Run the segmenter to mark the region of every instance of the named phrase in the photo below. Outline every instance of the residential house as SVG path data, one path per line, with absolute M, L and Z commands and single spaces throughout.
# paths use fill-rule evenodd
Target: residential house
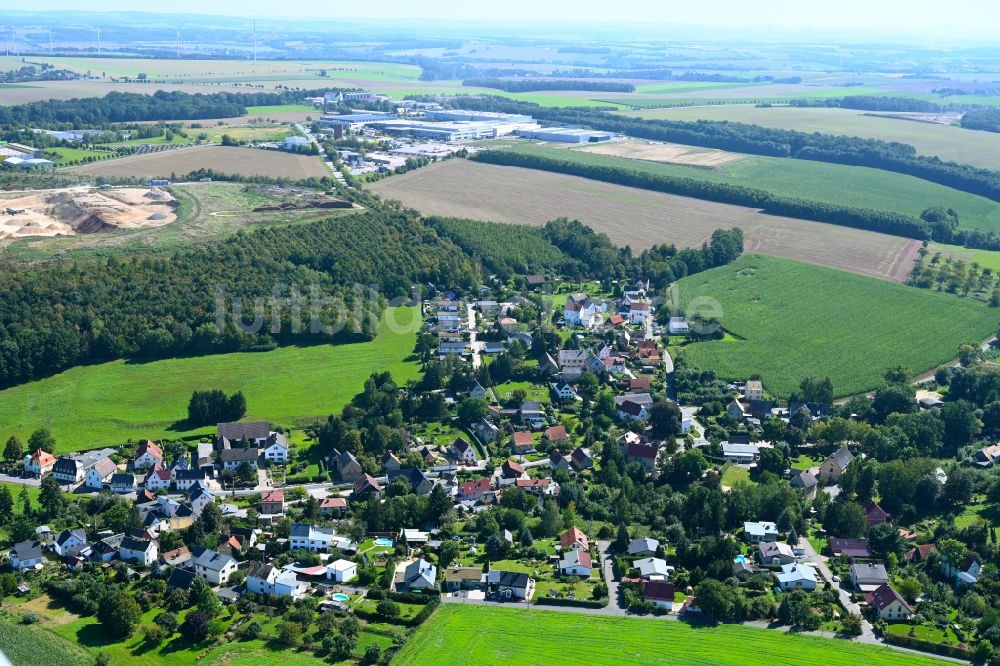
M 668 323 L 668 333 L 671 335 L 687 335 L 689 332 L 689 324 L 686 318 L 687 317 L 678 316 L 674 317 L 671 317 Z
M 340 583 L 345 583 L 350 581 L 357 577 L 357 567 L 356 563 L 343 559 L 339 559 L 326 565 L 326 575 L 327 579 Z
M 402 592 L 429 589 L 435 589 L 436 583 L 437 567 L 421 558 L 413 561 L 406 565 L 396 576 L 394 580 L 394 589 Z
M 194 574 L 214 586 L 225 585 L 238 566 L 237 561 L 231 557 L 200 546 L 193 551 Z
M 886 523 L 888 519 L 888 514 L 871 498 L 860 503 L 866 514 L 867 530 L 877 525 Z
M 228 448 L 220 451 L 217 459 L 221 464 L 223 469 L 233 471 L 237 469 L 241 464 L 246 463 L 253 469 L 257 470 L 260 453 L 257 448 L 249 447 L 251 448 Z
M 559 401 L 564 402 L 582 400 L 582 399 L 572 385 L 565 381 L 559 381 L 550 383 L 551 390 Z
M 1000 459 L 1000 444 L 993 444 L 976 451 L 974 455 L 974 462 L 981 467 L 993 467 Z
M 289 537 L 291 550 L 302 549 L 315 553 L 328 551 L 335 538 L 335 533 L 332 527 L 319 527 L 304 523 L 295 523 L 291 525 Z
M 194 579 L 198 577 L 196 573 L 190 569 L 178 568 L 172 568 L 167 581 L 167 588 L 169 592 L 177 589 L 190 590 Z
M 444 591 L 452 593 L 465 590 L 478 590 L 482 588 L 483 573 L 481 567 L 460 567 L 454 566 L 445 572 L 445 577 L 443 583 L 443 587 Z
M 118 494 L 125 494 L 135 492 L 137 480 L 134 474 L 130 473 L 117 473 L 112 475 L 110 482 L 111 491 Z
M 347 508 L 347 500 L 343 497 L 330 497 L 320 500 L 320 511 L 322 516 L 327 517 L 338 517 L 343 515 Z
M 762 382 L 761 380 L 748 380 L 745 385 L 744 392 L 744 399 L 747 401 L 764 400 L 764 392 Z
M 278 597 L 284 596 L 296 599 L 303 597 L 308 588 L 307 584 L 298 582 L 295 572 L 279 569 L 271 565 L 253 561 L 246 569 L 246 589 L 257 594 Z
M 659 451 L 657 447 L 646 443 L 642 437 L 637 441 L 627 439 L 627 435 L 632 433 L 628 433 L 625 437 L 618 439 L 621 446 L 622 440 L 626 440 L 623 453 L 628 463 L 638 462 L 650 470 L 654 469 Z
M 119 550 L 119 556 L 122 561 L 133 562 L 145 566 L 150 566 L 156 561 L 158 553 L 157 545 L 155 541 L 127 536 L 122 540 Z
M 779 535 L 776 524 L 772 522 L 763 521 L 759 522 L 744 522 L 744 531 L 743 535 L 744 539 L 750 543 L 761 543 L 771 541 L 776 541 Z
M 517 431 L 512 433 L 510 442 L 512 451 L 515 455 L 524 455 L 535 450 L 531 431 Z
M 799 562 L 782 565 L 780 571 L 774 574 L 779 588 L 783 591 L 798 589 L 809 591 L 815 590 L 817 586 L 817 572 L 813 565 Z
M 850 576 L 853 587 L 857 590 L 864 592 L 872 591 L 884 584 L 888 583 L 888 576 L 884 565 L 880 563 L 864 562 L 853 562 L 850 568 Z
M 461 464 L 472 465 L 478 463 L 478 456 L 474 447 L 467 441 L 463 438 L 459 437 L 453 442 L 449 448 L 449 453 L 451 457 Z
M 652 312 L 652 305 L 647 301 L 642 300 L 638 301 L 630 301 L 629 306 L 628 315 L 630 323 L 635 324 L 643 324 Z
M 519 478 L 514 481 L 514 486 L 538 497 L 538 506 L 540 510 L 543 506 L 543 502 L 545 497 L 557 495 L 559 491 L 559 485 L 549 478 Z
M 214 502 L 214 495 L 210 489 L 200 485 L 195 485 L 187 494 L 187 499 L 193 513 L 199 516 L 204 508 L 207 504 Z
M 172 482 L 172 475 L 170 470 L 162 466 L 158 463 L 155 463 L 148 468 L 149 470 L 143 482 L 145 488 L 151 492 L 156 493 L 160 490 L 168 490 Z
M 354 482 L 364 477 L 365 473 L 360 463 L 351 451 L 345 450 L 342 452 L 334 448 L 331 458 L 336 468 L 337 474 L 342 482 Z
M 733 419 L 742 420 L 746 414 L 746 408 L 740 400 L 734 397 L 727 406 L 726 411 L 727 416 Z
M 795 562 L 796 558 L 792 548 L 789 544 L 783 542 L 771 541 L 758 543 L 758 560 L 762 566 L 779 566 Z
M 627 552 L 629 556 L 640 557 L 644 556 L 649 557 L 655 555 L 659 547 L 659 542 L 655 539 L 647 537 L 633 539 L 628 545 Z
M 272 490 L 261 493 L 260 510 L 260 514 L 275 515 L 284 513 L 285 503 L 284 490 Z
M 759 458 L 760 450 L 758 446 L 754 444 L 738 444 L 727 441 L 722 443 L 722 449 L 723 455 L 726 460 L 735 464 L 746 465 L 754 464 Z
M 663 582 L 648 582 L 643 585 L 643 599 L 669 612 L 673 611 L 675 595 L 676 593 L 674 584 Z
M 556 426 L 552 426 L 546 429 L 543 435 L 543 440 L 549 444 L 557 446 L 568 443 L 569 441 L 569 436 L 564 425 L 558 425 Z
M 593 460 L 588 450 L 587 450 L 582 447 L 579 447 L 573 451 L 570 457 L 571 464 L 576 471 L 580 472 L 593 466 Z
M 540 402 L 525 400 L 520 406 L 518 415 L 522 423 L 528 423 L 533 427 L 539 427 L 545 424 L 546 420 L 546 414 Z
M 51 473 L 56 460 L 53 455 L 41 449 L 33 453 L 24 457 L 24 471 L 27 476 L 43 477 Z
M 525 474 L 523 466 L 512 460 L 506 460 L 501 466 L 500 475 L 502 479 L 512 480 L 522 478 Z
M 842 556 L 853 559 L 858 558 L 863 559 L 872 557 L 869 545 L 868 539 L 860 538 L 828 538 L 828 547 L 833 557 Z
M 914 610 L 889 583 L 884 583 L 874 590 L 865 594 L 865 599 L 874 610 L 880 619 L 889 622 L 898 622 L 908 620 L 915 614 Z
M 222 450 L 235 447 L 244 443 L 251 448 L 260 448 L 264 446 L 272 432 L 270 422 L 231 422 L 217 424 L 216 443 L 216 449 Z
M 212 473 L 211 469 L 204 467 L 186 470 L 180 468 L 174 472 L 174 483 L 177 490 L 184 492 L 188 491 L 196 484 L 207 485 L 210 478 L 212 478 Z
M 638 572 L 640 578 L 649 581 L 667 581 L 673 568 L 668 566 L 666 561 L 662 558 L 650 557 L 634 560 L 633 565 Z
M 587 536 L 582 531 L 575 527 L 573 527 L 561 534 L 560 539 L 560 544 L 564 552 L 571 549 L 578 550 L 589 551 L 589 541 Z
M 751 400 L 748 404 L 748 410 L 750 417 L 759 421 L 762 422 L 771 417 L 774 404 L 772 400 Z
M 794 474 L 791 478 L 790 483 L 791 487 L 802 492 L 806 498 L 811 498 L 815 497 L 818 489 L 818 480 L 809 471 L 803 470 Z
M 913 564 L 925 562 L 930 553 L 936 550 L 936 544 L 920 544 L 905 552 L 903 557 L 905 561 L 915 563 Z
M 115 472 L 117 468 L 116 464 L 109 458 L 105 457 L 97 461 L 87 472 L 85 476 L 85 485 L 89 488 L 100 490 L 104 488 L 105 484 L 109 483 L 112 476 Z
M 111 561 L 118 556 L 121 545 L 125 538 L 123 533 L 105 537 L 101 539 L 94 545 L 92 553 L 92 558 L 98 561 L 105 562 Z
M 570 576 L 577 576 L 589 578 L 594 567 L 592 561 L 591 557 L 588 551 L 572 549 L 563 553 L 559 563 L 559 568 L 560 574 Z
M 382 466 L 387 472 L 397 470 L 401 468 L 402 464 L 398 457 L 393 453 L 387 451 L 382 457 L 380 462 Z
M 413 492 L 420 496 L 427 495 L 433 490 L 434 483 L 421 469 L 414 467 L 403 467 L 395 470 L 388 470 L 387 475 L 388 483 L 393 483 L 396 479 L 403 478 L 407 480 Z
M 552 471 L 562 470 L 567 472 L 571 471 L 570 460 L 557 449 L 553 449 L 549 457 L 549 465 Z
M 43 549 L 42 544 L 39 540 L 19 542 L 9 551 L 8 556 L 11 567 L 16 571 L 22 571 L 33 568 L 44 562 Z
M 372 498 L 379 499 L 382 493 L 382 488 L 375 478 L 370 475 L 365 474 L 363 478 L 356 480 L 354 484 L 351 496 L 353 500 L 363 501 Z
M 181 546 L 179 548 L 161 553 L 160 557 L 160 561 L 163 565 L 173 567 L 189 567 L 193 557 L 187 546 Z
M 287 462 L 289 458 L 289 447 L 286 434 L 280 433 L 270 433 L 261 450 L 264 460 L 273 464 L 283 464 Z
M 533 596 L 535 588 L 535 581 L 526 573 L 505 571 L 493 569 L 485 576 L 488 591 L 492 597 L 502 600 L 530 601 Z
M 164 461 L 164 455 L 160 446 L 149 440 L 144 440 L 137 449 L 132 463 L 133 469 L 140 470 L 147 469 L 155 464 L 162 465 Z
M 539 360 L 539 370 L 543 375 L 548 376 L 558 374 L 560 370 L 560 366 L 550 354 L 546 352 Z
M 481 478 L 463 482 L 459 485 L 458 494 L 459 499 L 463 500 L 474 501 L 482 499 L 491 489 L 491 480 L 488 478 Z
M 86 468 L 80 460 L 64 456 L 60 456 L 55 462 L 52 467 L 52 476 L 63 484 L 73 484 L 82 481 L 86 472 Z
M 175 479 L 178 472 L 191 469 L 192 467 L 187 455 L 178 455 L 170 467 L 171 478 Z
M 469 425 L 474 434 L 484 443 L 491 443 L 495 441 L 499 438 L 500 431 L 498 427 L 488 420 L 484 419 Z
M 55 552 L 60 556 L 65 557 L 69 555 L 69 551 L 75 547 L 80 546 L 86 543 L 86 531 L 82 528 L 78 528 L 71 530 L 64 530 L 56 537 L 54 545 Z
M 652 406 L 653 402 L 652 397 L 647 393 L 637 393 L 615 396 L 618 418 L 623 421 L 644 421 L 648 418 L 649 410 Z
M 947 557 L 941 557 L 941 570 L 944 575 L 954 579 L 956 587 L 971 586 L 977 583 L 982 568 L 981 563 L 971 556 L 966 556 L 959 566 L 954 566 L 949 563 Z
M 589 300 L 579 303 L 568 299 L 564 307 L 563 320 L 569 326 L 580 326 L 585 328 L 589 328 L 593 327 L 597 320 L 597 313 L 596 304 Z
M 819 480 L 826 484 L 832 483 L 836 483 L 855 457 L 846 447 L 841 447 L 824 461 L 820 467 Z

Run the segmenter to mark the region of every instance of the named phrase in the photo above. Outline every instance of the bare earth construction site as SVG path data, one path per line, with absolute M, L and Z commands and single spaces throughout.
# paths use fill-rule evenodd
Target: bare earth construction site
M 4 192 L 0 197 L 0 207 L 3 214 L 0 218 L 0 241 L 20 238 L 37 237 L 67 236 L 108 232 L 145 227 L 157 227 L 172 223 L 177 219 L 176 210 L 177 202 L 169 192 L 159 188 L 129 188 L 99 189 L 79 187 L 63 189 L 22 192 Z
M 795 259 L 901 283 L 907 278 L 920 245 L 920 241 L 868 231 L 764 214 L 755 209 L 700 200 L 600 182 L 581 177 L 459 160 L 451 160 L 377 182 L 368 189 L 385 197 L 396 199 L 426 215 L 459 217 L 498 222 L 536 224 L 562 217 L 576 219 L 608 235 L 613 242 L 639 250 L 667 242 L 683 247 L 696 247 L 707 241 L 714 229 L 738 226 L 744 230 L 746 251 Z

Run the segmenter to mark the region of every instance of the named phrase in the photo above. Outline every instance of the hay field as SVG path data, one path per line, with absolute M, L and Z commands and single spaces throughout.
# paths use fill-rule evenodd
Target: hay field
M 559 217 L 575 218 L 609 235 L 613 242 L 640 250 L 655 244 L 673 243 L 679 246 L 701 246 L 716 228 L 743 227 L 747 251 L 786 257 L 888 280 L 903 281 L 911 269 L 920 243 L 909 239 L 838 226 L 761 214 L 755 209 L 688 198 L 595 181 L 575 176 L 459 160 L 450 160 L 374 183 L 368 189 L 387 198 L 394 198 L 424 214 L 468 218 L 489 221 L 540 225 Z
M 329 175 L 323 162 L 317 157 L 274 151 L 257 150 L 248 148 L 215 146 L 200 146 L 130 157 L 73 167 L 66 170 L 73 173 L 106 176 L 152 178 L 170 178 L 172 173 L 179 177 L 199 168 L 209 168 L 222 173 L 250 176 L 260 175 L 278 178 L 299 179 Z
M 784 107 L 758 108 L 749 104 L 730 104 L 621 112 L 630 117 L 691 121 L 703 119 L 732 121 L 806 132 L 819 132 L 901 142 L 913 145 L 920 154 L 936 155 L 944 159 L 991 169 L 1000 169 L 1000 134 L 969 130 L 958 127 L 867 115 L 868 112 L 831 108 L 806 108 Z
M 638 140 L 628 140 L 586 145 L 577 150 L 627 158 L 713 168 L 743 159 L 747 155 L 712 149 L 695 147 L 678 144 Z

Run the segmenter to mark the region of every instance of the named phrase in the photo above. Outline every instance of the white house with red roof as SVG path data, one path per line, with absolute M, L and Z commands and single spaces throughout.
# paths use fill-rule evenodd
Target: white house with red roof
M 156 444 L 150 440 L 146 440 L 140 444 L 136 452 L 133 463 L 133 468 L 138 470 L 149 468 L 156 464 L 163 465 L 164 460 L 162 449 Z
M 587 535 L 577 528 L 572 527 L 560 536 L 560 542 L 563 552 L 571 549 L 578 550 L 589 551 L 589 541 Z
M 169 490 L 171 483 L 171 471 L 158 463 L 154 463 L 150 468 L 144 480 L 144 487 L 151 492 L 155 493 L 162 489 Z
M 570 549 L 564 553 L 559 563 L 559 567 L 561 575 L 574 576 L 589 578 L 593 569 L 593 565 L 591 556 L 587 550 Z
M 24 468 L 25 474 L 32 476 L 43 477 L 51 472 L 56 459 L 53 455 L 41 449 L 33 453 L 24 457 Z
M 907 620 L 914 615 L 914 610 L 896 590 L 888 583 L 884 583 L 875 590 L 865 594 L 865 599 L 878 615 L 880 619 L 887 621 L 900 621 Z

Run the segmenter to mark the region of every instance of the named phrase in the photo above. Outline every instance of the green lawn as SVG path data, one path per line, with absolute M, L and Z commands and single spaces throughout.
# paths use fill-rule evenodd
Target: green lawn
M 36 666 L 40 664 L 58 664 L 62 666 L 90 666 L 93 662 L 92 657 L 82 648 L 71 641 L 54 635 L 37 625 L 26 625 L 4 618 L 0 623 L 0 650 L 13 666 Z
M 995 330 L 999 312 L 979 302 L 780 258 L 745 255 L 732 264 L 681 279 L 672 289 L 673 300 L 683 311 L 696 297 L 700 306 L 713 304 L 701 312 L 713 314 L 732 336 L 724 340 L 691 343 L 682 348 L 688 360 L 698 367 L 714 370 L 727 379 L 742 379 L 759 372 L 769 392 L 787 397 L 805 376 L 831 377 L 836 396 L 851 395 L 877 386 L 887 366 L 899 364 L 921 373 L 954 358 L 961 343 L 981 341 Z
M 940 252 L 944 255 L 970 263 L 975 262 L 984 268 L 988 268 L 995 272 L 1000 272 L 1000 251 L 980 250 L 971 249 L 960 246 L 935 243 L 930 243 L 928 248 L 931 258 L 936 252 Z
M 818 666 L 837 665 L 891 666 L 902 663 L 926 665 L 943 663 L 935 658 L 903 654 L 888 648 L 863 645 L 845 641 L 732 625 L 696 628 L 681 622 L 646 619 L 609 617 L 553 611 L 443 604 L 398 654 L 393 663 L 399 666 L 463 664 L 600 664 L 745 665 L 765 663 L 775 666 Z
M 737 483 L 741 481 L 748 482 L 750 481 L 749 469 L 737 465 L 729 464 L 724 468 L 721 480 L 721 485 L 728 487 L 732 487 Z
M 189 429 L 183 422 L 190 393 L 195 389 L 220 388 L 230 392 L 242 389 L 248 401 L 247 419 L 261 419 L 289 425 L 334 413 L 361 391 L 370 372 L 388 370 L 401 385 L 418 374 L 417 364 L 407 359 L 415 344 L 415 332 L 395 333 L 384 327 L 380 336 L 370 343 L 283 348 L 263 353 L 237 353 L 155 361 L 146 363 L 119 361 L 74 368 L 59 375 L 0 391 L 0 432 L 4 438 L 16 433 L 24 441 L 38 426 L 47 425 L 57 440 L 57 452 L 86 449 L 133 439 L 176 437 L 209 432 L 211 428 Z M 415 309 L 390 310 L 402 322 L 415 317 Z
M 566 147 L 553 147 L 525 142 L 506 150 L 591 165 L 632 169 L 655 175 L 690 178 L 705 181 L 749 187 L 784 196 L 862 208 L 871 208 L 918 216 L 928 207 L 939 206 L 953 209 L 958 213 L 961 226 L 990 231 L 1000 231 L 1000 203 L 914 177 L 871 168 L 833 164 L 807 160 L 754 156 L 749 156 L 714 169 L 625 158 Z

